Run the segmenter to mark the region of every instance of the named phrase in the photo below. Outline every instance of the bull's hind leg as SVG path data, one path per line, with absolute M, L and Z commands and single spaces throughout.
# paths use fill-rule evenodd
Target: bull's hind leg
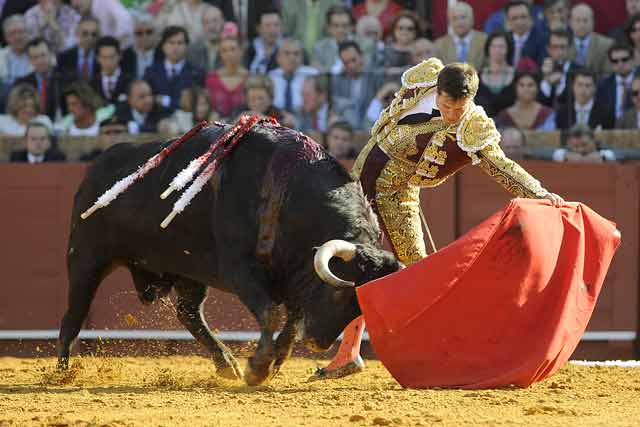
M 67 370 L 71 345 L 77 337 L 86 318 L 98 287 L 101 282 L 110 270 L 110 266 L 106 264 L 101 264 L 95 259 L 89 259 L 85 257 L 81 260 L 75 258 L 68 261 L 69 284 L 68 297 L 68 307 L 63 317 L 59 334 L 58 343 L 58 369 L 63 370 Z
M 200 343 L 209 350 L 212 355 L 217 374 L 225 378 L 232 379 L 242 379 L 242 370 L 240 366 L 230 350 L 219 340 L 213 335 L 203 316 L 203 304 L 207 296 L 207 287 L 199 283 L 186 279 L 181 278 L 175 281 L 175 289 L 178 297 L 177 306 L 177 317 L 183 325 L 196 339 Z

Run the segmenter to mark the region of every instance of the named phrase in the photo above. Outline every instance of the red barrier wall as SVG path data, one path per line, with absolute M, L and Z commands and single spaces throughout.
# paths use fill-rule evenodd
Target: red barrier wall
M 35 167 L 27 165 L 3 164 L 0 168 L 0 269 L 3 273 L 3 292 L 0 298 L 0 330 L 29 329 L 57 329 L 65 307 L 67 290 L 65 258 L 70 214 L 74 192 L 84 173 L 85 164 L 46 164 Z M 575 165 L 528 162 L 525 166 L 549 188 L 571 200 L 579 200 L 586 203 L 602 215 L 617 222 L 624 239 L 608 276 L 589 329 L 638 331 L 638 255 L 640 188 L 640 167 L 636 165 Z M 438 247 L 442 247 L 501 207 L 510 197 L 477 168 L 469 167 L 438 188 L 423 191 L 422 203 Z M 138 302 L 128 272 L 121 270 L 111 275 L 102 285 L 94 301 L 86 327 L 100 329 L 182 329 L 176 320 L 172 307 L 157 305 L 145 308 Z M 255 321 L 235 297 L 212 290 L 206 305 L 206 315 L 212 328 L 223 330 L 256 330 Z M 0 353 L 6 347 L 0 341 Z

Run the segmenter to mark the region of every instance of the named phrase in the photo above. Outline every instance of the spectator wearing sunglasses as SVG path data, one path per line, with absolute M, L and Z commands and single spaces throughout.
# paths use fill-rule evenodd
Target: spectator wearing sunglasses
M 70 5 L 83 17 L 93 17 L 98 21 L 102 36 L 110 36 L 116 38 L 123 48 L 131 46 L 132 40 L 132 31 L 133 27 L 131 15 L 119 0 L 70 0 Z
M 90 81 L 99 74 L 99 66 L 96 59 L 95 47 L 99 36 L 99 25 L 96 19 L 89 17 L 81 20 L 77 27 L 76 36 L 78 43 L 73 47 L 61 53 L 58 57 L 58 68 L 65 82 L 69 82 L 79 80 Z
M 632 104 L 632 99 L 631 95 L 632 87 L 632 82 L 636 74 L 633 70 L 633 51 L 631 47 L 625 44 L 614 44 L 608 51 L 608 59 L 613 73 L 608 77 L 599 81 L 596 97 L 599 103 L 605 105 L 610 117 L 609 121 L 614 122 L 622 116 L 625 110 L 631 108 Z
M 142 79 L 147 68 L 155 61 L 159 60 L 160 52 L 156 49 L 157 43 L 157 34 L 155 30 L 154 21 L 152 16 L 145 12 L 137 12 L 133 14 L 133 26 L 134 42 L 132 46 L 123 51 L 122 60 L 122 66 L 124 71 L 138 79 Z
M 636 75 L 631 84 L 631 97 L 633 106 L 625 110 L 625 111 L 622 115 L 616 122 L 615 128 L 622 129 L 640 129 L 640 76 Z

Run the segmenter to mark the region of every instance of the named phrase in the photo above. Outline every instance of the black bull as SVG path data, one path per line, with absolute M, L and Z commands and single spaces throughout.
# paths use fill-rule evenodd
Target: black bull
M 161 164 L 104 209 L 81 221 L 80 216 L 114 182 L 133 171 L 162 148 L 162 143 L 116 145 L 99 157 L 89 169 L 75 196 L 67 260 L 69 280 L 68 308 L 62 320 L 59 338 L 59 368 L 67 368 L 71 343 L 78 335 L 100 282 L 117 266 L 129 268 L 141 302 L 150 303 L 174 289 L 177 295 L 177 317 L 187 330 L 211 352 L 218 374 L 227 377 L 243 377 L 248 384 L 259 384 L 274 374 L 289 355 L 296 337 L 303 338 L 308 347 L 318 350 L 329 348 L 344 327 L 360 313 L 354 289 L 329 286 L 314 271 L 314 249 L 335 238 L 351 242 L 355 253 L 348 262 L 333 257 L 327 270 L 344 280 L 360 284 L 396 271 L 400 266 L 393 254 L 380 248 L 378 224 L 358 182 L 352 180 L 342 166 L 315 143 L 299 133 L 277 126 L 260 126 L 247 133 L 208 184 L 184 211 L 164 231 L 159 227 L 178 195 L 162 201 L 159 196 L 178 172 L 209 147 L 224 130 L 217 127 L 206 128 L 186 142 Z M 211 332 L 203 316 L 202 309 L 209 286 L 235 294 L 255 317 L 261 329 L 260 341 L 244 375 L 232 354 Z M 273 334 L 278 327 L 278 305 L 285 305 L 287 322 L 274 342 Z

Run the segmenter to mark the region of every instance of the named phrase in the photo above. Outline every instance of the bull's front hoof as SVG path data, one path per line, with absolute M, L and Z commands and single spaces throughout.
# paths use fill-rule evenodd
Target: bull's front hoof
M 364 369 L 364 361 L 359 355 L 357 359 L 335 369 L 329 370 L 325 368 L 318 368 L 312 376 L 308 378 L 308 382 L 321 380 L 336 379 L 342 378 L 362 372 Z
M 68 371 L 69 359 L 68 357 L 60 357 L 58 360 L 57 365 L 57 370 L 60 372 Z
M 252 360 L 253 359 L 249 359 L 248 368 L 244 376 L 245 383 L 250 386 L 255 386 L 259 385 L 263 383 L 270 378 L 272 371 L 273 362 L 265 364 L 254 364 Z

